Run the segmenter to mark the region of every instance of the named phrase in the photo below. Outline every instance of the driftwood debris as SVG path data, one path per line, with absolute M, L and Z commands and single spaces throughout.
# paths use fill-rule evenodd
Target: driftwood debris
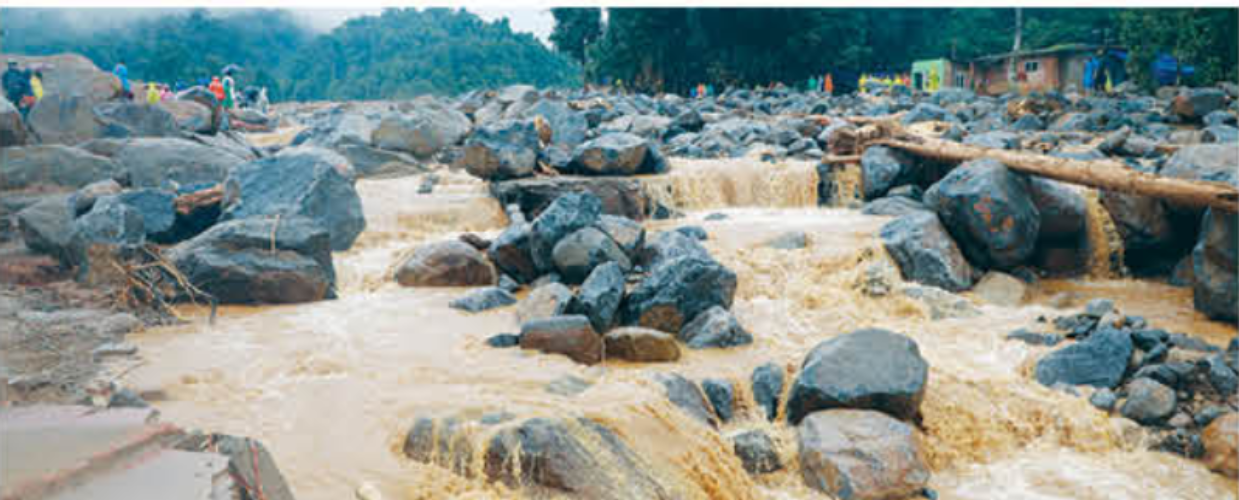
M 174 201 L 174 206 L 178 214 L 188 215 L 199 209 L 220 204 L 223 198 L 223 185 L 217 185 L 210 188 L 178 196 Z
M 1234 213 L 1239 211 L 1239 189 L 1226 183 L 1179 179 L 1128 169 L 1121 163 L 1110 159 L 1087 161 L 1053 157 L 1039 154 L 974 146 L 938 139 L 906 135 L 896 138 L 887 137 L 867 142 L 866 145 L 880 145 L 900 149 L 922 157 L 948 161 L 966 161 L 984 158 L 994 159 L 1015 170 L 1065 182 L 1111 191 L 1147 196 L 1182 205 L 1205 207 L 1212 207 Z

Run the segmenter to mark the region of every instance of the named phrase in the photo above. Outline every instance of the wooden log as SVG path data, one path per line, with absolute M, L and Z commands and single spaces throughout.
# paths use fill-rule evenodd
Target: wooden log
M 859 155 L 847 155 L 837 156 L 832 155 L 828 156 L 824 156 L 819 163 L 826 164 L 838 164 L 859 163 L 861 156 Z
M 184 194 L 175 198 L 174 203 L 175 210 L 182 215 L 188 215 L 197 210 L 203 208 L 213 205 L 217 205 L 222 202 L 224 190 L 222 185 L 217 185 L 210 188 L 191 193 Z
M 1112 159 L 1084 161 L 1023 152 L 988 148 L 923 137 L 906 137 L 902 139 L 885 138 L 872 141 L 867 145 L 880 145 L 900 149 L 923 157 L 948 161 L 966 161 L 984 158 L 994 159 L 1014 170 L 1061 181 L 1105 190 L 1151 197 L 1182 205 L 1202 207 L 1212 207 L 1234 213 L 1239 211 L 1239 189 L 1227 183 L 1180 179 L 1132 170 Z

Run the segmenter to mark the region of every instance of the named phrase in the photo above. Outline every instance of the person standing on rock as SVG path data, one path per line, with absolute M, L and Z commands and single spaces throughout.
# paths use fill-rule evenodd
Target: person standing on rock
M 258 98 L 258 103 L 257 105 L 260 111 L 264 114 L 268 113 L 269 104 L 268 93 L 266 87 L 262 87 L 259 91 Z
M 2 82 L 7 99 L 15 105 L 21 113 L 23 117 L 27 116 L 33 104 L 33 94 L 30 83 L 30 77 L 28 73 L 18 67 L 16 59 L 9 59 L 7 69 L 2 78 Z
M 833 94 L 834 87 L 832 77 L 828 72 L 825 77 L 823 87 L 825 92 L 828 96 Z
M 41 72 L 36 69 L 30 79 L 30 84 L 35 104 L 43 98 L 44 92 L 42 81 L 43 76 Z
M 146 99 L 148 104 L 154 105 L 159 103 L 160 98 L 160 93 L 157 86 L 154 82 L 147 82 L 147 88 Z
M 225 109 L 234 109 L 236 103 L 235 94 L 235 82 L 230 72 L 226 72 L 223 81 L 223 105 Z
M 126 99 L 132 99 L 133 95 L 131 91 L 130 83 L 128 77 L 128 72 L 123 60 L 121 60 L 114 68 L 113 75 L 117 77 L 120 82 L 123 94 Z
M 215 97 L 218 102 L 222 103 L 224 100 L 224 87 L 220 81 L 218 76 L 214 76 L 211 81 L 208 88 Z

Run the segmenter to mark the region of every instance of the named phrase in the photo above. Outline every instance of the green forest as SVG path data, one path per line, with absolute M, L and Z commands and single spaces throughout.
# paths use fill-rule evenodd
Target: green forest
M 238 82 L 267 86 L 273 99 L 319 100 L 405 98 L 424 93 L 450 94 L 517 83 L 541 86 L 577 86 L 584 82 L 622 81 L 638 90 L 683 92 L 697 83 L 746 86 L 798 82 L 823 73 L 906 72 L 914 60 L 944 57 L 960 60 L 1012 50 L 1016 31 L 1016 8 L 897 9 L 715 8 L 553 8 L 555 25 L 548 48 L 531 35 L 513 32 L 506 20 L 487 22 L 462 9 L 387 9 L 380 15 L 355 18 L 327 33 L 314 33 L 284 10 L 246 9 L 221 14 L 204 9 L 172 11 L 161 16 L 146 16 L 108 28 L 81 30 L 55 9 L 0 9 L 0 49 L 25 54 L 82 53 L 107 70 L 123 59 L 136 79 L 191 83 L 234 63 L 245 68 Z M 1130 49 L 1129 70 L 1140 83 L 1149 86 L 1148 65 L 1158 53 L 1166 52 L 1196 67 L 1195 85 L 1239 79 L 1239 9 L 1047 9 L 1020 9 L 1021 50 L 1073 43 L 1116 45 Z
M 721 85 L 765 85 L 772 82 L 798 82 L 828 72 L 906 72 L 914 60 L 947 57 L 963 61 L 983 55 L 1012 51 L 1018 22 L 1015 8 L 891 9 L 809 9 L 787 8 L 737 9 L 702 8 L 678 9 L 608 9 L 605 29 L 597 8 L 553 8 L 557 23 L 551 39 L 559 51 L 581 61 L 590 80 L 620 79 L 638 89 L 682 92 L 701 81 Z M 1021 51 L 1069 43 L 1123 46 L 1130 50 L 1129 70 L 1141 83 L 1148 84 L 1148 66 L 1158 52 L 1167 52 L 1197 67 L 1196 83 L 1212 83 L 1222 79 L 1237 79 L 1238 9 L 1148 9 L 1043 8 L 1020 10 Z
M 542 86 L 580 86 L 580 67 L 571 59 L 549 49 L 531 35 L 512 31 L 506 20 L 487 22 L 462 9 L 387 9 L 380 15 L 355 18 L 325 34 L 315 34 L 283 10 L 245 9 L 222 15 L 203 9 L 143 17 L 111 28 L 81 30 L 55 9 L 4 9 L 0 11 L 0 47 L 5 52 L 39 55 L 73 52 L 84 54 L 102 68 L 110 70 L 118 61 L 125 61 L 132 78 L 172 83 L 180 80 L 190 84 L 216 73 L 230 63 L 243 67 L 237 83 L 267 86 L 272 99 L 321 100 L 405 98 L 426 93 L 453 94 L 472 89 L 527 83 Z

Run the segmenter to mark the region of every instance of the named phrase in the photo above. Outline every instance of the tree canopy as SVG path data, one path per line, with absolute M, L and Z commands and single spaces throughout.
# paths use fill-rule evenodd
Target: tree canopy
M 3 35 L 0 44 L 5 51 L 35 55 L 77 51 L 107 70 L 123 59 L 134 79 L 172 83 L 179 80 L 188 83 L 219 73 L 228 63 L 244 67 L 237 83 L 268 86 L 271 98 L 300 100 L 405 98 L 424 93 L 452 94 L 468 90 L 523 83 L 541 86 L 564 86 L 580 84 L 580 68 L 574 61 L 550 50 L 531 35 L 513 32 L 505 19 L 489 23 L 462 9 L 387 9 L 380 15 L 355 18 L 328 33 L 316 35 L 284 10 L 246 9 L 221 14 L 203 9 L 172 11 L 162 15 L 140 17 L 105 28 L 86 29 L 57 9 L 2 9 Z
M 915 60 L 947 57 L 963 61 L 983 55 L 1006 52 L 1013 47 L 1015 9 L 1008 8 L 899 9 L 895 8 L 817 9 L 779 8 L 745 9 L 703 8 L 610 8 L 602 35 L 593 43 L 585 42 L 587 70 L 598 79 L 621 79 L 642 90 L 682 92 L 701 81 L 722 85 L 763 85 L 773 82 L 793 83 L 827 72 L 906 72 Z M 1133 75 L 1148 80 L 1147 66 L 1156 52 L 1168 52 L 1197 67 L 1199 83 L 1236 78 L 1236 9 L 1087 9 L 1023 8 L 1022 50 L 1029 50 L 1069 43 L 1124 45 L 1132 50 Z M 565 26 L 563 37 L 551 39 L 562 52 L 575 53 L 584 39 L 568 35 L 576 30 Z M 580 17 L 601 17 L 600 9 L 580 8 L 574 13 L 556 12 L 556 19 L 565 24 Z

